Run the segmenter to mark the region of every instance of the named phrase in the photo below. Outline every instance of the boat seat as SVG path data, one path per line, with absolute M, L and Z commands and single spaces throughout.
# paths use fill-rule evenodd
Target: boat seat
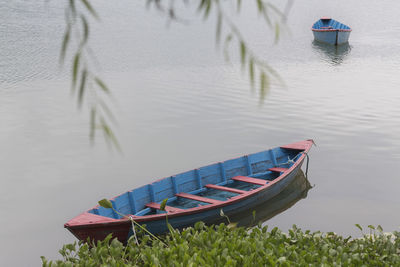
M 263 185 L 268 184 L 266 183 L 270 181 L 255 178 L 244 176 L 234 176 L 236 177 L 232 177 L 232 180 L 244 182 L 259 185 Z
M 186 193 L 179 193 L 174 195 L 180 197 L 194 200 L 207 203 L 214 204 L 218 204 L 224 202 L 222 201 L 213 199 L 199 196 Z
M 276 167 L 272 168 L 270 168 L 267 170 L 274 172 L 286 172 L 284 171 L 288 170 L 288 168 Z
M 167 212 L 171 212 L 171 213 L 183 211 L 183 209 L 181 209 L 169 206 L 166 205 L 165 207 L 165 211 Z M 160 210 L 160 204 L 158 203 L 152 202 L 147 204 L 144 206 L 151 208 Z
M 248 192 L 243 190 L 232 188 L 227 187 L 223 186 L 220 186 L 212 184 L 208 184 L 204 186 L 207 188 L 208 188 L 224 191 L 240 194 L 241 194 Z

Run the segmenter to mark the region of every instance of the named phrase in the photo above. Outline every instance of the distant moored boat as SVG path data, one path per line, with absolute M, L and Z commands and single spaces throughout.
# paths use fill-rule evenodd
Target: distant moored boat
M 315 40 L 317 41 L 334 45 L 338 45 L 343 44 L 348 42 L 349 36 L 351 31 L 350 27 L 337 21 L 327 17 L 323 17 L 312 25 L 312 29 L 314 36 Z

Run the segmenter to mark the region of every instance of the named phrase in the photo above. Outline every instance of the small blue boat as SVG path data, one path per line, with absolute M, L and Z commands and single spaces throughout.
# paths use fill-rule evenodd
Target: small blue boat
M 168 231 L 166 220 L 174 227 L 180 229 L 191 226 L 200 220 L 210 225 L 220 221 L 220 214 L 221 210 L 229 217 L 239 216 L 246 211 L 253 211 L 259 205 L 277 196 L 294 181 L 308 152 L 314 143 L 311 139 L 302 141 L 202 167 L 179 174 L 167 177 L 124 193 L 110 200 L 114 209 L 97 206 L 80 214 L 66 223 L 65 227 L 79 239 L 85 241 L 89 238 L 93 240 L 103 240 L 108 234 L 112 234 L 122 242 L 126 242 L 133 233 L 131 219 L 140 224 L 145 224 L 148 230 L 153 233 L 158 234 Z M 168 199 L 165 208 L 160 208 L 164 199 Z
M 312 29 L 314 36 L 315 40 L 317 41 L 334 45 L 338 45 L 343 44 L 348 42 L 349 36 L 351 31 L 350 27 L 337 21 L 327 17 L 323 17 L 312 25 Z

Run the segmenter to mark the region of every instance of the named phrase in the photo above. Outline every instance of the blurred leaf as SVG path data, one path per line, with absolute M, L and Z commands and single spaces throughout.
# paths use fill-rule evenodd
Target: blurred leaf
M 372 225 L 368 225 L 368 229 L 369 228 L 373 230 L 375 230 L 375 227 Z
M 201 1 L 197 9 L 199 10 L 197 11 L 201 11 L 205 6 L 207 2 L 208 1 L 210 0 L 201 0 Z
M 254 61 L 252 57 L 251 57 L 249 61 L 249 73 L 251 85 L 253 88 L 255 79 L 254 68 Z
M 222 24 L 222 14 L 219 12 L 218 11 L 217 20 L 216 37 L 216 42 L 219 43 L 220 41 L 221 36 Z
M 96 83 L 105 93 L 109 94 L 110 92 L 110 90 L 109 89 L 101 79 L 97 77 L 94 78 L 94 79 Z
M 92 106 L 90 114 L 90 139 L 93 140 L 94 140 L 95 134 L 96 116 L 96 107 L 94 106 Z
M 68 24 L 67 27 L 62 43 L 60 58 L 61 63 L 65 62 L 64 61 L 67 49 L 70 38 L 70 34 L 71 28 L 70 24 Z
M 81 0 L 81 1 L 89 12 L 91 13 L 93 17 L 96 17 L 94 18 L 98 19 L 98 16 L 96 12 L 88 0 Z
M 73 73 L 72 77 L 73 75 L 72 82 L 72 88 L 75 89 L 77 80 L 77 76 L 79 68 L 80 57 L 80 53 L 78 52 L 77 54 L 76 52 L 73 63 L 73 68 L 72 73 Z
M 69 6 L 73 16 L 77 15 L 76 14 L 75 0 L 69 0 Z
M 241 8 L 241 5 L 242 1 L 241 0 L 237 0 L 237 12 L 239 12 Z
M 261 13 L 263 10 L 264 6 L 262 0 L 257 0 L 257 7 L 259 12 Z
M 246 55 L 246 47 L 244 42 L 242 40 L 240 43 L 240 54 L 242 67 L 245 63 Z
M 261 1 L 260 2 L 262 6 L 260 10 L 259 8 L 259 12 L 263 15 L 264 19 L 268 25 L 269 26 L 271 27 L 272 23 L 270 18 L 270 14 L 268 12 L 267 5 L 263 4 L 265 3 Z
M 103 112 L 108 116 L 108 120 L 109 118 L 115 125 L 117 122 L 117 121 L 110 109 L 109 109 L 107 105 L 104 101 L 100 100 L 98 100 L 98 103 L 100 107 L 101 107 Z
M 105 135 L 107 141 L 111 141 L 117 149 L 118 150 L 121 152 L 121 148 L 113 132 L 110 127 L 106 124 L 103 118 L 101 118 L 102 124 L 101 126 Z
M 82 105 L 83 99 L 85 88 L 87 77 L 87 71 L 85 68 L 82 72 L 81 78 L 81 82 L 79 90 L 78 101 L 79 107 L 83 106 Z
M 267 90 L 269 89 L 269 85 L 268 78 L 265 72 L 263 70 L 260 74 L 260 99 L 262 102 L 267 94 Z
M 228 34 L 225 39 L 224 46 L 224 56 L 226 61 L 229 61 L 229 53 L 228 51 L 229 45 L 233 37 L 233 35 L 232 34 Z
M 85 17 L 86 16 L 81 15 L 81 19 L 83 31 L 83 38 L 81 44 L 81 46 L 85 45 L 87 43 L 89 36 L 89 26 L 87 21 Z
M 210 0 L 206 0 L 206 5 L 204 13 L 204 19 L 207 19 L 209 15 L 209 13 L 211 9 L 212 1 Z
M 377 229 L 379 232 L 383 232 L 383 229 L 381 225 L 379 225 L 378 224 Z
M 360 231 L 363 231 L 362 227 L 358 224 L 355 224 L 356 227 L 360 229 Z
M 113 207 L 111 201 L 107 199 L 103 199 L 99 201 L 98 200 L 98 204 L 102 207 L 110 209 L 114 208 Z

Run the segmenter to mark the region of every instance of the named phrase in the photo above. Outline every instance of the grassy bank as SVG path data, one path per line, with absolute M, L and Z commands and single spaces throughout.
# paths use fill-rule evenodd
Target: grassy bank
M 182 231 L 173 230 L 167 235 L 158 240 L 139 232 L 137 244 L 135 238 L 131 238 L 126 246 L 115 239 L 108 238 L 91 246 L 87 244 L 72 244 L 64 245 L 60 252 L 64 260 L 54 261 L 49 261 L 42 257 L 43 266 L 308 266 L 312 265 L 319 266 L 400 266 L 400 232 L 385 234 L 379 226 L 377 230 L 370 225 L 362 238 L 342 237 L 331 232 L 327 233 L 304 231 L 294 226 L 286 234 L 276 228 L 269 231 L 267 227 L 255 227 L 250 231 L 245 228 L 228 225 L 206 226 L 201 222 L 196 224 L 194 228 L 189 228 Z

